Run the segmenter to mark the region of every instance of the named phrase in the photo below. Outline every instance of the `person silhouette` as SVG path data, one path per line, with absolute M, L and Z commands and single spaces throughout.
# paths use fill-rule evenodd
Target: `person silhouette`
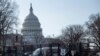
M 72 56 L 71 51 L 70 49 L 65 55 L 66 56 Z

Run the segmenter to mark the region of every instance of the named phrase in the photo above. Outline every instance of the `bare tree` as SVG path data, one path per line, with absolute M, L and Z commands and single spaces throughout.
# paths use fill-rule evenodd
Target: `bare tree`
M 80 25 L 72 25 L 68 27 L 66 27 L 66 28 L 62 30 L 62 34 L 64 42 L 68 45 L 74 45 L 72 44 L 76 45 L 75 44 L 80 41 L 79 40 L 84 34 L 84 28 Z
M 17 21 L 17 17 L 16 12 L 17 6 L 15 2 L 11 2 L 11 0 L 0 0 L 0 37 L 3 33 L 4 34 L 11 32 L 14 26 L 15 24 L 16 26 Z
M 16 12 L 17 6 L 15 2 L 14 3 L 10 1 L 12 0 L 0 0 L 0 45 L 2 45 L 2 49 L 4 49 L 1 51 L 5 50 L 5 46 L 4 48 L 5 44 L 5 42 L 6 40 L 4 36 L 4 34 L 6 34 L 14 31 L 13 30 L 14 25 L 18 24 L 17 23 L 17 19 Z M 2 54 L 4 55 L 4 51 Z
M 100 15 L 98 14 L 94 15 L 91 15 L 89 21 L 87 22 L 86 23 L 88 30 L 88 34 L 95 38 L 96 39 L 95 43 L 100 49 Z

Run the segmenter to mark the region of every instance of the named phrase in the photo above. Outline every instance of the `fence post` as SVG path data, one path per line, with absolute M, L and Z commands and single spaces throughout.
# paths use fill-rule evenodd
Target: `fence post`
M 15 56 L 17 56 L 17 47 L 15 45 Z
M 79 55 L 81 56 L 82 54 L 82 43 L 79 43 Z
M 52 56 L 52 45 L 51 44 L 49 45 L 50 49 L 50 56 Z
M 58 44 L 58 56 L 62 56 L 60 54 L 60 44 Z
M 41 44 L 40 43 L 39 47 L 40 45 L 40 56 L 44 56 L 43 55 L 42 51 L 43 53 L 42 48 Z
M 24 56 L 25 51 L 24 44 L 23 46 L 23 51 L 22 49 L 23 53 L 23 56 Z

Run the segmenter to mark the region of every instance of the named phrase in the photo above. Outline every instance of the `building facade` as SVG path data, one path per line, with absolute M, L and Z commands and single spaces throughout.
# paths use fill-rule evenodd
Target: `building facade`
M 23 41 L 25 45 L 36 44 L 40 44 L 42 39 L 44 38 L 42 32 L 41 24 L 40 23 L 37 17 L 37 16 L 34 15 L 32 5 L 31 3 L 30 7 L 29 14 L 24 21 L 22 30 L 21 31 L 23 35 Z

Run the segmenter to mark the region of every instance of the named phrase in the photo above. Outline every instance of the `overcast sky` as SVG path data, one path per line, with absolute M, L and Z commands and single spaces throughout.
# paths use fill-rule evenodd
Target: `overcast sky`
M 100 12 L 100 0 L 16 0 L 17 3 L 19 7 L 18 11 L 19 9 L 19 16 L 18 14 L 19 20 L 19 27 L 18 25 L 19 32 L 22 27 L 22 22 L 23 24 L 24 20 L 29 13 L 30 2 L 31 4 L 32 2 L 33 9 L 33 13 L 38 17 L 40 24 L 41 22 L 41 27 L 43 30 L 43 35 L 46 36 L 55 34 L 54 35 L 56 36 L 61 34 L 61 30 L 69 25 L 76 24 L 83 24 L 87 21 L 89 20 L 89 16 L 92 14 L 96 14 L 96 13 Z

